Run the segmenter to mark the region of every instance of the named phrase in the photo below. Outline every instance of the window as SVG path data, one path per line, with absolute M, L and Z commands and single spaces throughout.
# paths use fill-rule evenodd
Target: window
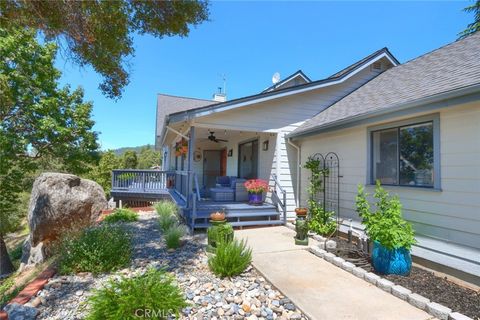
M 429 121 L 407 122 L 400 123 L 396 126 L 392 126 L 370 129 L 371 161 L 370 175 L 372 184 L 378 179 L 382 184 L 389 185 L 412 186 L 418 187 L 439 188 L 439 182 L 434 179 L 438 176 L 439 170 L 438 147 L 435 147 L 438 142 L 438 135 L 436 134 L 438 125 L 438 117 L 434 118 L 430 117 Z

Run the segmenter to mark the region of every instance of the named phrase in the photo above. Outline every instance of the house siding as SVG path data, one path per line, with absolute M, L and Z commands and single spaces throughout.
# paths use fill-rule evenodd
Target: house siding
M 297 158 L 295 149 L 287 144 L 285 136 L 309 119 L 376 76 L 380 73 L 367 67 L 343 83 L 319 89 L 313 91 L 264 102 L 249 106 L 211 114 L 206 116 L 195 118 L 193 125 L 215 128 L 237 130 L 243 130 L 247 132 L 254 132 L 258 135 L 262 133 L 272 133 L 276 134 L 276 141 L 270 141 L 269 153 L 260 152 L 260 156 L 265 155 L 265 157 L 260 159 L 259 178 L 268 179 L 272 173 L 277 174 L 281 186 L 286 190 L 288 216 L 291 220 L 295 217 L 294 212 L 296 205 L 296 198 L 295 193 Z M 231 140 L 228 147 L 234 150 L 233 160 L 229 158 L 227 174 L 236 175 L 236 163 L 239 141 Z M 264 141 L 260 139 L 260 145 Z
M 385 187 L 393 194 L 398 194 L 403 205 L 405 218 L 412 222 L 419 241 L 417 248 L 420 255 L 425 255 L 428 250 L 433 251 L 438 258 L 446 255 L 473 263 L 468 265 L 458 264 L 467 271 L 480 277 L 480 102 L 451 107 L 440 111 L 440 154 L 441 190 L 435 190 L 410 187 Z M 355 127 L 313 136 L 299 140 L 303 162 L 310 155 L 317 153 L 336 152 L 340 158 L 340 215 L 344 219 L 360 220 L 354 209 L 356 192 L 358 184 L 367 182 L 367 134 L 368 126 L 363 125 Z M 307 170 L 302 170 L 301 183 L 301 193 L 302 204 L 307 198 L 308 174 Z M 366 188 L 372 194 L 373 185 Z M 401 120 L 402 119 L 392 119 L 387 122 Z

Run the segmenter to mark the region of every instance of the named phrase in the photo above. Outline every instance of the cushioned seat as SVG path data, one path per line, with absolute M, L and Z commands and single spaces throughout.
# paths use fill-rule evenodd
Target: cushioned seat
M 223 202 L 230 201 L 234 201 L 235 197 L 235 190 L 230 188 L 224 187 L 218 187 L 214 188 L 210 188 L 210 194 L 213 201 Z
M 216 178 L 216 187 L 210 189 L 210 194 L 213 201 L 247 201 L 248 195 L 244 186 L 245 179 L 235 177 L 227 176 L 220 176 Z

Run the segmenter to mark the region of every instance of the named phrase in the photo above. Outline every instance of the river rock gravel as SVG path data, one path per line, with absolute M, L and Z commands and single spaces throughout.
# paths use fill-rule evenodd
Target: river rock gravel
M 167 250 L 162 240 L 155 212 L 141 212 L 138 222 L 125 224 L 133 233 L 134 251 L 132 262 L 130 266 L 113 274 L 104 274 L 93 276 L 90 272 L 67 276 L 58 275 L 51 279 L 43 289 L 27 305 L 37 307 L 39 313 L 37 319 L 84 319 L 88 313 L 88 297 L 92 294 L 92 290 L 100 288 L 111 278 L 119 279 L 123 276 L 129 277 L 144 273 L 149 267 L 164 268 L 175 275 L 179 286 L 183 290 L 189 306 L 181 310 L 183 319 L 289 319 L 307 319 L 288 298 L 284 296 L 254 269 L 250 267 L 241 275 L 231 278 L 220 279 L 210 272 L 207 262 L 208 257 L 205 251 L 206 242 L 204 234 L 185 237 L 183 246 L 179 249 L 172 251 Z

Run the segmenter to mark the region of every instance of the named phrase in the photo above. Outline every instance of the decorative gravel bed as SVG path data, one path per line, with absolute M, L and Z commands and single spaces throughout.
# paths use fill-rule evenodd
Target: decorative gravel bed
M 108 279 L 121 277 L 121 275 L 130 276 L 143 273 L 150 267 L 165 268 L 175 274 L 179 285 L 183 290 L 190 306 L 183 310 L 182 318 L 191 319 L 307 319 L 288 298 L 284 296 L 262 277 L 256 270 L 251 267 L 239 276 L 229 279 L 220 279 L 213 275 L 208 268 L 203 236 L 188 237 L 184 245 L 179 250 L 168 252 L 161 238 L 156 213 L 141 213 L 139 221 L 127 224 L 134 235 L 134 256 L 131 266 L 114 274 L 106 274 L 94 276 L 88 273 L 71 276 L 56 276 L 29 302 L 40 311 L 37 319 L 83 319 L 88 313 L 88 306 L 86 302 L 93 289 L 101 287 Z
M 463 287 L 443 278 L 436 276 L 432 272 L 413 266 L 410 276 L 406 277 L 394 275 L 381 276 L 393 282 L 409 289 L 413 292 L 417 293 L 435 302 L 439 303 L 448 307 L 455 311 L 462 313 L 474 319 L 480 319 L 480 293 L 470 289 Z
M 466 315 L 474 319 L 480 320 L 480 293 L 471 289 L 463 287 L 448 280 L 437 276 L 432 272 L 413 266 L 410 275 L 407 277 L 395 275 L 379 275 L 384 278 L 408 289 L 433 301 L 441 304 L 455 311 Z M 327 250 L 339 256 L 348 261 L 351 259 L 361 258 L 362 254 L 355 252 L 356 247 L 342 238 L 336 238 L 337 248 Z M 360 265 L 363 269 L 374 272 L 371 265 Z M 359 266 L 355 261 L 351 262 Z

